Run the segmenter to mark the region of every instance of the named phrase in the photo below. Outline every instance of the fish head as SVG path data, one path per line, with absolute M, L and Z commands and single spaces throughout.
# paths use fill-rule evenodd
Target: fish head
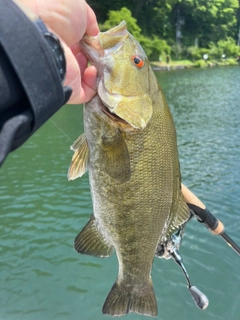
M 112 119 L 115 116 L 123 120 L 134 129 L 144 129 L 151 119 L 153 111 L 149 85 L 150 64 L 144 51 L 140 45 L 131 34 L 127 31 L 126 22 L 122 21 L 119 25 L 105 32 L 101 32 L 95 37 L 86 36 L 81 40 L 80 45 L 82 50 L 89 59 L 92 65 L 96 66 L 98 73 L 98 94 L 107 112 Z

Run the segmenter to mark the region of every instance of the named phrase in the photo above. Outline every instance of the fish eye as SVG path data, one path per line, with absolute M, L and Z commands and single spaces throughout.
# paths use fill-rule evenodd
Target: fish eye
M 140 57 L 138 55 L 134 55 L 132 58 L 133 63 L 139 68 L 142 68 L 144 65 L 144 60 Z

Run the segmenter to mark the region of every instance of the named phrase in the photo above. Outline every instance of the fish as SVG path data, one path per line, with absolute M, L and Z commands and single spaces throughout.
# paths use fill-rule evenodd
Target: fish
M 153 262 L 158 245 L 165 242 L 189 217 L 189 210 L 183 197 L 175 127 L 169 107 L 146 55 L 141 46 L 127 30 L 126 22 L 122 21 L 119 25 L 94 37 L 85 35 L 80 42 L 81 49 L 90 61 L 97 69 L 97 94 L 84 107 L 84 133 L 70 146 L 74 153 L 68 172 L 68 179 L 73 180 L 81 176 L 88 170 L 93 209 L 93 213 L 86 225 L 75 238 L 74 246 L 78 253 L 99 257 L 109 257 L 114 251 L 117 255 L 119 267 L 117 278 L 106 299 L 102 309 L 103 314 L 114 316 L 122 316 L 131 312 L 148 316 L 157 316 L 158 310 L 151 275 Z

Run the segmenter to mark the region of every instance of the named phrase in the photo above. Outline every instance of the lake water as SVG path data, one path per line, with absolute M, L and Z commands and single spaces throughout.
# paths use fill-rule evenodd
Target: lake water
M 53 117 L 53 121 L 67 134 L 65 135 L 49 120 L 24 146 L 10 155 L 0 171 L 0 210 L 1 214 L 0 235 L 0 320 L 77 320 L 103 320 L 108 318 L 101 314 L 102 305 L 117 275 L 118 267 L 115 255 L 107 259 L 102 259 L 78 255 L 73 248 L 74 238 L 87 221 L 92 209 L 87 175 L 74 181 L 67 182 L 67 172 L 72 154 L 69 147 L 76 137 L 83 131 L 82 118 L 82 106 L 65 106 Z M 171 108 L 176 125 L 183 182 L 206 204 L 210 211 L 224 223 L 227 232 L 240 246 L 240 212 L 239 208 L 240 186 L 240 67 L 226 67 L 201 70 L 187 70 L 156 73 Z M 197 309 L 187 289 L 185 278 L 176 264 L 170 260 L 155 259 L 152 274 L 159 312 L 157 319 L 162 320 L 240 320 L 240 257 L 219 237 L 211 235 L 204 226 L 193 220 L 188 224 L 182 245 L 180 250 L 192 282 L 209 297 L 209 308 L 204 311 Z M 144 319 L 143 315 L 130 315 L 124 318 L 131 320 Z

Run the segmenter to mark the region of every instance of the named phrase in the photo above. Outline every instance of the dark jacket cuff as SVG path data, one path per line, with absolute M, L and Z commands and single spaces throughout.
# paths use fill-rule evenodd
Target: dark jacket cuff
M 0 0 L 0 45 L 12 67 L 14 73 L 18 84 L 18 91 L 23 90 L 23 95 L 19 95 L 20 100 L 10 107 L 7 100 L 6 105 L 0 107 L 0 165 L 7 155 L 6 152 L 10 152 L 18 147 L 25 141 L 64 104 L 69 100 L 71 93 L 71 88 L 67 87 L 63 88 L 61 82 L 52 54 L 44 38 L 37 28 L 24 14 L 16 5 L 13 1 L 5 0 Z M 4 141 L 1 137 L 4 132 Z

